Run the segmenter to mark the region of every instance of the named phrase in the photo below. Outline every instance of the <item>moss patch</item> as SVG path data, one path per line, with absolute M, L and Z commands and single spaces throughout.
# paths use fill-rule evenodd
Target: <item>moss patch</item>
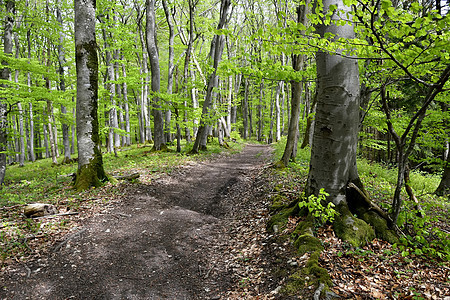
M 376 212 L 372 211 L 365 211 L 361 216 L 362 219 L 371 225 L 372 225 L 375 231 L 375 235 L 379 238 L 392 244 L 400 242 L 399 241 L 399 240 L 396 233 L 392 230 L 389 227 L 386 220 L 378 215 Z
M 94 158 L 87 164 L 78 169 L 74 186 L 77 191 L 82 191 L 88 189 L 92 187 L 99 187 L 105 182 L 109 180 L 105 173 L 103 166 L 103 162 L 101 154 L 98 150 L 94 150 Z M 97 147 L 94 148 L 97 149 Z
M 341 215 L 337 216 L 333 224 L 336 235 L 342 240 L 347 242 L 356 247 L 361 247 L 371 241 L 375 238 L 375 234 L 374 229 L 363 220 L 354 217 L 348 208 L 347 204 L 342 204 L 336 207 L 340 214 Z
M 308 252 L 323 251 L 323 247 L 320 239 L 317 238 L 308 234 L 304 234 L 304 235 L 299 236 L 297 240 L 294 243 L 294 245 L 298 250 L 299 255 L 302 255 Z
M 327 271 L 323 268 L 318 265 L 318 261 L 321 251 L 314 251 L 311 255 L 305 267 L 297 271 L 290 276 L 286 284 L 281 291 L 283 294 L 290 295 L 298 295 L 298 292 L 303 291 L 305 288 L 313 286 L 315 290 L 322 282 L 326 288 L 331 287 L 332 283 L 331 279 Z
M 289 199 L 285 196 L 281 194 L 276 194 L 272 199 L 272 204 L 270 207 L 270 211 L 274 212 L 282 209 L 286 206 L 286 203 L 288 203 Z
M 266 227 L 269 232 L 273 232 L 276 230 L 273 228 L 279 228 L 277 229 L 280 233 L 285 228 L 288 221 L 289 216 L 295 215 L 294 214 L 296 206 L 293 207 L 284 209 L 273 215 L 268 222 Z

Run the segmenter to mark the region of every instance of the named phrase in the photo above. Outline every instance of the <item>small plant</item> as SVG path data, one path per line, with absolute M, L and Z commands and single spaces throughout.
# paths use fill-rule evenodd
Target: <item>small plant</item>
M 324 224 L 327 222 L 333 222 L 335 217 L 339 214 L 334 208 L 335 207 L 334 203 L 330 202 L 325 206 L 322 205 L 322 203 L 326 203 L 326 197 L 330 195 L 322 188 L 319 192 L 319 196 L 311 195 L 308 197 L 307 201 L 302 201 L 298 204 L 300 208 L 306 207 L 309 211 L 315 218 L 319 220 L 320 224 Z

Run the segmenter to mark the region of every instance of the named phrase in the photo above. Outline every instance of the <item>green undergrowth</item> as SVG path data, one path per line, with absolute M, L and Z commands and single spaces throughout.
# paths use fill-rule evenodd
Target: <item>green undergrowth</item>
M 330 209 L 315 202 L 306 203 L 302 192 L 306 184 L 309 166 L 310 149 L 299 149 L 295 160 L 286 168 L 274 168 L 274 180 L 271 196 L 271 217 L 267 225 L 267 229 L 279 235 L 285 234 L 300 256 L 305 254 L 309 255 L 307 264 L 289 275 L 287 282 L 282 292 L 289 295 L 300 293 L 307 286 L 313 285 L 317 288 L 322 283 L 325 291 L 332 284 L 327 272 L 318 265 L 317 260 L 323 249 L 323 242 L 314 235 L 319 227 L 325 223 L 323 219 L 334 213 Z M 406 192 L 402 190 L 402 197 L 404 202 L 402 211 L 399 217 L 399 227 L 404 234 L 400 239 L 385 235 L 385 240 L 396 241 L 391 252 L 382 255 L 420 256 L 426 259 L 445 261 L 450 260 L 450 241 L 449 234 L 445 230 L 450 219 L 450 204 L 447 198 L 439 197 L 433 194 L 440 181 L 440 176 L 412 171 L 410 184 L 422 207 L 422 217 L 419 217 L 414 203 L 409 201 Z M 389 213 L 397 177 L 397 169 L 390 169 L 380 164 L 370 162 L 364 159 L 358 159 L 358 168 L 361 179 L 371 199 Z M 356 235 L 346 238 L 354 243 L 346 243 L 353 249 L 358 249 L 375 237 L 374 229 L 348 211 L 344 211 L 340 208 L 336 208 L 337 213 L 341 215 L 334 223 L 334 229 L 338 237 L 340 230 L 344 232 L 343 227 L 353 227 L 358 220 L 364 223 L 354 227 L 361 227 L 366 229 L 359 239 Z M 278 143 L 274 144 L 274 161 L 281 159 L 285 145 L 285 139 Z M 294 230 L 289 231 L 290 218 L 301 218 Z M 309 217 L 313 214 L 312 210 L 319 214 L 312 218 L 304 216 L 305 208 L 309 208 Z M 303 210 L 297 209 L 295 203 L 301 203 Z

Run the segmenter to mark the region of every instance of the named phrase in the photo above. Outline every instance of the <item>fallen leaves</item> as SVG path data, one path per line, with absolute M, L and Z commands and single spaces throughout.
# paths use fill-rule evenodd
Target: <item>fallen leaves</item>
M 320 263 L 329 273 L 335 286 L 331 290 L 342 297 L 358 299 L 443 299 L 450 294 L 449 271 L 448 264 L 441 263 L 420 257 L 404 257 L 394 251 L 391 245 L 383 241 L 376 239 L 363 248 L 354 248 L 344 243 L 335 236 L 330 225 L 328 227 L 319 229 L 318 235 L 324 240 L 325 249 L 321 256 Z

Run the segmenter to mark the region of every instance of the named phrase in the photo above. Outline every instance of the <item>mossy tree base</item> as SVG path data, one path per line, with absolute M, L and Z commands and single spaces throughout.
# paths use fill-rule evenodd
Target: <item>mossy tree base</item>
M 364 189 L 362 182 L 358 179 L 352 183 L 357 186 L 360 192 L 352 188 L 347 189 L 347 193 L 346 197 L 348 202 L 347 208 L 349 209 L 351 214 L 355 214 L 361 219 L 372 226 L 374 230 L 376 237 L 393 244 L 398 242 L 398 236 L 394 229 L 391 228 L 393 224 L 389 224 L 388 220 L 387 220 L 374 210 L 370 206 L 360 193 L 364 193 L 368 199 L 369 197 L 367 193 Z
M 375 232 L 373 228 L 363 220 L 356 218 L 350 211 L 346 204 L 342 203 L 336 207 L 339 214 L 336 218 L 333 224 L 334 230 L 337 236 L 344 241 L 345 241 L 356 247 L 361 247 L 370 242 L 375 238 Z
M 166 144 L 161 144 L 158 148 L 154 145 L 150 151 L 153 152 L 171 152 L 172 150 L 168 148 Z
M 88 189 L 92 187 L 99 187 L 105 182 L 109 180 L 107 176 L 104 171 L 102 163 L 98 164 L 98 163 L 91 162 L 91 163 L 84 166 L 78 169 L 75 182 L 74 187 L 77 191 L 82 191 Z

